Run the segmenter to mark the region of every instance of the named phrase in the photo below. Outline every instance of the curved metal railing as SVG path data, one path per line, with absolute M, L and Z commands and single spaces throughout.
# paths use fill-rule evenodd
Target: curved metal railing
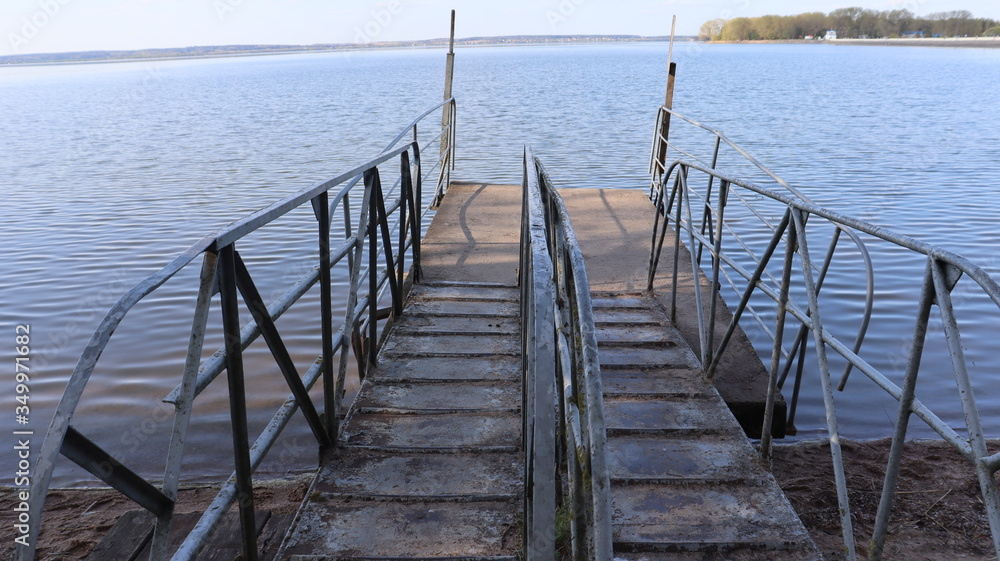
M 662 174 L 655 178 L 653 198 L 657 208 L 651 268 L 652 276 L 669 222 L 675 229 L 675 279 L 678 250 L 683 235 L 692 255 L 691 266 L 696 279 L 701 270 L 694 255 L 704 250 L 711 254 L 714 292 L 719 292 L 719 270 L 725 267 L 741 280 L 740 299 L 720 346 L 709 352 L 708 368 L 713 369 L 753 296 L 762 296 L 778 305 L 774 323 L 764 427 L 770 427 L 779 380 L 796 358 L 801 372 L 805 354 L 804 338 L 797 356 L 782 349 L 782 340 L 788 322 L 799 322 L 799 333 L 811 333 L 823 396 L 845 546 L 849 559 L 856 559 L 856 554 L 829 360 L 830 351 L 843 358 L 849 366 L 841 380 L 841 389 L 850 369 L 855 368 L 899 402 L 893 438 L 871 544 L 871 559 L 881 559 L 900 468 L 909 417 L 914 414 L 969 460 L 977 474 L 996 550 L 1000 555 L 1000 496 L 994 474 L 1000 467 L 1000 453 L 990 455 L 976 403 L 956 313 L 950 294 L 962 276 L 968 277 L 981 292 L 1000 308 L 1000 285 L 982 269 L 958 254 L 818 206 L 793 194 L 777 191 L 722 173 L 710 165 L 680 159 L 662 166 Z M 926 262 L 902 388 L 860 354 L 858 341 L 843 341 L 824 326 L 822 317 L 831 310 L 821 305 L 820 290 L 839 231 L 856 240 L 860 234 L 924 256 Z M 919 366 L 926 345 L 931 309 L 937 305 L 944 329 L 944 344 L 949 355 L 965 419 L 965 436 L 961 435 L 915 397 Z M 773 226 L 767 248 L 747 267 L 741 251 L 750 251 L 746 244 L 737 243 L 739 260 L 727 250 L 734 244 L 727 237 L 727 206 L 735 201 L 745 204 L 752 199 L 768 206 L 769 211 L 781 211 L 781 220 Z M 821 268 L 816 266 L 809 240 L 816 240 L 814 221 L 835 226 L 835 233 Z M 778 251 L 782 253 L 780 281 L 766 271 L 769 263 Z M 716 226 L 707 232 L 692 206 L 702 207 Z M 770 438 L 764 429 L 761 447 L 762 456 L 770 458 Z M 805 306 L 797 304 L 791 294 L 793 287 L 808 300 Z M 709 184 L 707 192 L 694 188 L 696 176 Z M 873 276 L 868 268 L 869 287 Z
M 520 275 L 524 386 L 525 484 L 524 550 L 528 561 L 556 559 L 556 517 L 569 517 L 572 559 L 612 560 L 610 492 L 602 387 L 590 291 L 583 257 L 566 209 L 539 160 L 526 147 L 524 155 Z M 558 484 L 560 473 L 566 477 L 566 486 Z M 568 489 L 568 496 L 561 496 L 558 489 Z
M 30 537 L 16 551 L 18 561 L 33 559 L 46 493 L 60 453 L 157 516 L 150 558 L 155 561 L 167 559 L 167 546 L 188 427 L 195 399 L 223 370 L 227 370 L 236 470 L 172 558 L 177 561 L 194 559 L 234 500 L 239 505 L 244 559 L 257 559 L 251 476 L 294 414 L 300 408 L 320 447 L 332 447 L 338 435 L 349 349 L 353 346 L 361 375 L 374 362 L 380 341 L 379 322 L 384 328 L 403 312 L 407 251 L 412 261 L 411 279 L 419 278 L 422 220 L 431 205 L 424 203 L 423 183 L 437 173 L 431 204 L 441 199 L 448 185 L 453 164 L 456 102 L 451 97 L 417 117 L 376 157 L 239 220 L 200 240 L 162 269 L 130 289 L 106 315 L 91 338 L 67 384 L 35 464 L 30 491 Z M 174 405 L 176 413 L 161 486 L 150 483 L 72 427 L 71 422 L 85 388 L 115 329 L 135 305 L 200 257 L 201 271 L 193 324 L 181 383 L 163 400 Z M 264 302 L 236 245 L 241 239 L 309 203 L 316 219 L 319 249 L 317 265 L 269 305 Z M 248 437 L 242 353 L 250 344 L 262 335 L 292 392 L 251 446 Z M 306 372 L 299 376 L 274 322 L 316 284 L 320 283 L 321 355 Z M 330 270 L 339 265 L 348 268 L 350 283 L 344 322 L 334 329 Z M 201 358 L 212 300 L 219 293 L 225 346 L 203 362 Z M 448 116 L 447 125 L 426 139 L 418 141 L 418 124 L 439 109 Z M 438 143 L 441 156 L 429 167 L 421 163 L 421 148 Z M 307 392 L 321 378 L 323 389 L 322 418 Z M 343 238 L 337 246 L 331 238 L 331 226 L 338 211 L 343 213 Z M 253 320 L 240 330 L 240 295 Z M 388 291 L 393 306 L 380 310 L 379 302 Z M 383 188 L 382 176 L 396 177 L 391 185 Z M 361 205 L 352 210 L 352 197 L 361 197 Z M 386 172 L 386 167 L 396 161 L 398 172 Z
M 722 132 L 661 106 L 658 111 L 650 161 L 650 197 L 658 206 L 662 201 L 656 200 L 670 174 L 667 163 L 668 151 L 672 149 L 685 159 L 713 170 L 719 166 L 721 148 L 724 144 L 745 162 L 761 172 L 769 179 L 801 200 L 815 204 L 808 196 L 776 174 L 751 154 L 730 139 Z M 861 261 L 865 278 L 864 307 L 852 348 L 855 353 L 859 352 L 870 324 L 874 302 L 874 270 L 870 253 L 858 234 L 850 229 L 834 224 L 833 236 L 821 264 L 816 269 L 818 290 L 821 290 L 843 236 L 851 242 Z M 712 198 L 716 177 L 709 175 L 706 182 L 706 190 L 701 202 L 699 221 L 699 233 L 708 238 L 710 246 L 727 231 L 729 236 L 743 248 L 748 259 L 757 263 L 758 258 L 739 233 L 724 222 L 716 223 L 708 200 Z M 783 387 L 792 367 L 797 364 L 787 426 L 793 433 L 800 385 L 803 373 L 802 365 L 793 361 L 796 356 L 804 353 L 807 345 L 807 331 L 800 327 L 789 350 L 780 348 L 782 355 L 788 359 L 779 379 L 779 388 Z M 713 137 L 712 154 L 708 161 L 694 154 L 689 149 L 669 140 L 672 118 L 679 119 L 682 124 L 689 125 L 701 133 L 707 132 Z M 708 365 L 707 376 L 713 377 L 721 354 L 713 350 L 715 299 L 707 319 L 700 315 L 698 319 L 702 363 Z M 653 248 L 651 252 L 648 287 L 651 291 L 662 246 L 662 233 L 657 240 L 654 226 Z M 748 200 L 734 193 L 740 203 L 772 233 L 777 226 Z M 774 336 L 766 322 L 751 303 L 747 303 L 747 311 L 763 332 L 773 340 Z M 843 391 L 854 365 L 846 364 L 837 389 Z M 692 248 L 697 266 L 701 264 L 703 252 L 701 245 Z M 694 289 L 698 310 L 703 310 L 700 289 L 696 282 Z M 728 285 L 739 295 L 741 291 L 734 280 L 724 273 Z M 672 300 L 676 302 L 676 281 Z M 719 273 L 713 264 L 713 274 Z

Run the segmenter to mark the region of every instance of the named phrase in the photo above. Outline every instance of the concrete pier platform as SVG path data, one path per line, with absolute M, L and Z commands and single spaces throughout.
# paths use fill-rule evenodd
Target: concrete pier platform
M 655 209 L 644 191 L 620 189 L 560 189 L 575 229 L 585 260 L 592 291 L 630 293 L 645 292 Z M 714 384 L 745 432 L 753 438 L 760 438 L 766 394 L 767 372 L 744 332 L 738 328 L 721 360 Z M 675 319 L 674 325 L 687 343 L 697 353 L 699 340 L 693 276 L 690 269 L 690 254 L 681 246 L 676 314 L 670 313 L 673 259 L 672 251 L 663 250 L 653 292 L 658 300 Z M 720 341 L 732 317 L 727 305 L 720 299 L 717 303 L 715 341 Z M 780 397 L 776 405 L 772 434 L 779 437 L 785 435 L 786 404 Z M 699 274 L 702 295 L 712 295 L 710 279 Z M 669 231 L 663 247 L 672 249 L 674 241 Z M 706 316 L 710 303 L 709 297 L 703 296 Z
M 298 561 L 345 559 L 471 559 L 513 561 L 518 558 L 523 490 L 523 461 L 520 323 L 517 278 L 521 208 L 520 185 L 453 184 L 422 241 L 422 280 L 413 286 L 402 315 L 394 324 L 346 419 L 339 444 L 322 467 L 277 558 Z M 714 387 L 704 376 L 691 346 L 693 311 L 689 288 L 704 278 L 681 277 L 683 299 L 674 324 L 663 305 L 664 279 L 657 279 L 654 295 L 644 291 L 654 208 L 642 192 L 610 190 L 563 190 L 591 279 L 607 428 L 615 559 L 641 561 L 676 559 L 770 559 L 814 561 L 820 556 L 772 476 L 756 463 L 756 455 L 733 414 L 741 407 L 763 406 L 763 381 L 748 363 L 760 365 L 755 354 L 731 357 Z M 739 406 L 722 401 L 723 391 Z

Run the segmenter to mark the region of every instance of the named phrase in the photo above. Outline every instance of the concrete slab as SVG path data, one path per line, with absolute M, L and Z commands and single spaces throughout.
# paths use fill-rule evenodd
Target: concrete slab
M 608 431 L 652 431 L 723 432 L 738 428 L 733 419 L 731 414 L 718 398 L 700 398 L 694 397 L 681 400 L 667 400 L 606 397 L 604 403 L 606 424 Z
M 434 450 L 517 449 L 520 445 L 521 419 L 519 414 L 427 414 L 397 415 L 360 413 L 351 416 L 343 428 L 343 440 L 347 446 L 362 446 L 388 449 L 392 448 L 404 450 L 423 449 Z
M 380 354 L 380 360 L 387 359 L 394 355 L 418 355 L 429 356 L 433 355 L 456 356 L 480 356 L 503 355 L 520 356 L 520 338 L 515 335 L 478 335 L 456 334 L 435 335 L 431 334 L 415 335 L 407 333 L 395 334 L 387 340 Z
M 517 412 L 521 404 L 521 393 L 509 382 L 445 382 L 443 383 L 403 383 L 389 384 L 383 383 L 373 384 L 358 396 L 355 406 L 363 410 L 377 409 L 386 410 L 394 409 L 402 411 L 482 411 Z
M 762 550 L 758 548 L 727 548 L 723 551 L 704 551 L 660 553 L 654 552 L 615 552 L 615 561 L 821 561 L 822 559 L 818 552 L 812 547 L 806 545 L 782 550 Z M 294 559 L 290 561 L 298 561 Z
M 520 358 L 511 356 L 465 357 L 449 357 L 445 360 L 441 357 L 412 356 L 408 357 L 396 357 L 391 361 L 381 361 L 369 376 L 385 380 L 418 380 L 422 381 L 437 380 L 482 380 L 491 381 L 496 380 L 515 381 L 520 380 Z
M 641 369 L 634 370 L 614 369 L 602 369 L 603 389 L 605 396 L 627 395 L 665 398 L 716 395 L 716 391 L 705 381 L 700 369 L 677 369 L 663 370 Z
M 661 342 L 663 337 L 663 330 L 659 325 L 639 324 L 631 324 L 627 323 L 614 325 L 605 324 L 597 324 L 595 331 L 597 339 L 599 343 L 652 343 Z
M 638 295 L 631 296 L 614 294 L 598 293 L 592 292 L 592 304 L 594 308 L 615 308 L 619 309 L 628 308 L 636 308 L 640 309 L 647 308 L 648 304 L 646 299 L 643 295 Z
M 458 281 L 491 282 L 516 285 L 519 250 L 521 191 L 520 185 L 489 185 L 481 183 L 452 183 L 423 240 L 421 260 L 424 281 L 432 282 L 437 280 Z
M 473 317 L 517 317 L 519 313 L 519 305 L 515 302 L 498 301 L 452 300 L 421 300 L 413 302 L 407 306 L 407 313 L 422 315 L 451 315 Z
M 606 324 L 610 325 L 621 324 L 640 324 L 661 325 L 664 321 L 662 314 L 657 313 L 646 308 L 594 308 L 594 322 L 599 325 Z
M 631 346 L 619 346 L 608 344 L 599 344 L 599 355 L 602 368 L 639 368 L 643 367 L 664 369 L 671 368 L 698 368 L 700 363 L 691 350 L 685 346 L 668 346 L 664 345 L 653 347 Z
M 291 537 L 283 551 L 284 555 L 305 555 L 334 552 L 338 558 L 397 558 L 443 557 L 462 558 L 502 554 L 512 555 L 518 546 L 515 509 L 505 502 L 417 502 L 339 501 L 313 502 L 314 507 L 302 513 L 297 523 L 298 532 Z
M 752 477 L 755 467 L 751 462 L 752 451 L 742 434 L 725 436 L 673 438 L 637 436 L 613 436 L 608 439 L 609 466 L 612 479 L 617 483 L 650 483 L 681 484 L 713 481 L 732 483 Z
M 404 333 L 412 335 L 425 334 L 483 334 L 498 335 L 518 333 L 520 328 L 519 319 L 502 317 L 478 317 L 419 315 L 408 313 L 392 327 L 396 333 Z
M 808 535 L 779 490 L 720 484 L 709 486 L 670 486 L 670 493 L 664 493 L 662 486 L 638 485 L 614 486 L 612 491 L 613 529 L 616 548 L 669 551 L 724 549 L 731 547 L 756 547 L 762 549 L 788 549 L 809 543 Z
M 476 287 L 472 291 L 469 286 L 415 284 L 410 291 L 410 299 L 430 300 L 435 299 L 468 300 L 478 300 L 519 302 L 519 292 L 517 288 L 484 287 Z
M 346 448 L 340 451 L 332 461 L 322 469 L 313 490 L 328 495 L 325 500 L 333 500 L 332 495 L 364 495 L 381 498 L 455 497 L 460 498 L 499 496 L 517 497 L 521 491 L 521 462 L 518 454 L 491 453 L 487 454 L 459 453 L 388 453 Z
M 618 293 L 642 292 L 646 289 L 649 253 L 655 209 L 644 191 L 621 189 L 560 189 L 560 193 L 564 199 L 584 255 L 592 291 Z M 759 438 L 766 395 L 767 374 L 764 366 L 744 333 L 740 330 L 735 335 L 722 359 L 714 383 L 748 434 Z M 676 325 L 685 340 L 697 352 L 699 339 L 694 293 L 695 278 L 690 272 L 690 256 L 682 246 L 679 262 L 678 291 Z M 663 250 L 653 292 L 669 312 L 673 252 Z M 732 316 L 727 306 L 719 299 L 716 316 L 715 340 L 720 341 Z M 785 404 L 783 399 L 776 404 L 775 424 L 771 431 L 777 435 L 784 435 Z M 704 294 L 710 294 L 711 283 L 703 273 L 697 279 Z M 673 247 L 673 239 L 669 233 L 664 247 Z M 707 315 L 711 299 L 706 297 L 703 305 Z

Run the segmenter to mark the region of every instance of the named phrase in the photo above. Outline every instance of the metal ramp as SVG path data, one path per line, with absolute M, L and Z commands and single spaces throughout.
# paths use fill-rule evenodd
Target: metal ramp
M 703 377 L 698 359 L 666 317 L 659 303 L 649 295 L 594 293 L 593 302 L 604 391 L 604 403 L 608 440 L 608 460 L 612 490 L 612 519 L 615 559 L 766 559 L 799 560 L 820 559 L 814 544 L 772 476 L 755 462 L 756 454 L 714 386 Z
M 377 368 L 368 374 L 343 428 L 341 443 L 321 470 L 277 558 L 294 560 L 391 558 L 396 559 L 459 558 L 466 559 L 512 559 L 520 544 L 519 520 L 521 493 L 521 394 L 517 288 L 466 284 L 433 284 L 414 286 L 403 318 L 394 326 L 380 354 Z

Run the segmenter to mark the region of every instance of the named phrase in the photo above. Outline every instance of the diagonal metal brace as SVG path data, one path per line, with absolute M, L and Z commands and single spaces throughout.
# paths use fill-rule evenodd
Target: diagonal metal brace
M 173 509 L 174 502 L 153 485 L 122 464 L 96 444 L 83 435 L 74 428 L 69 425 L 61 449 L 61 454 L 71 460 L 136 503 L 157 516 L 163 515 Z
M 330 446 L 332 443 L 314 406 L 295 368 L 294 364 L 262 299 L 239 253 L 235 251 L 236 279 L 238 288 L 244 299 L 268 346 L 318 442 L 324 447 Z

